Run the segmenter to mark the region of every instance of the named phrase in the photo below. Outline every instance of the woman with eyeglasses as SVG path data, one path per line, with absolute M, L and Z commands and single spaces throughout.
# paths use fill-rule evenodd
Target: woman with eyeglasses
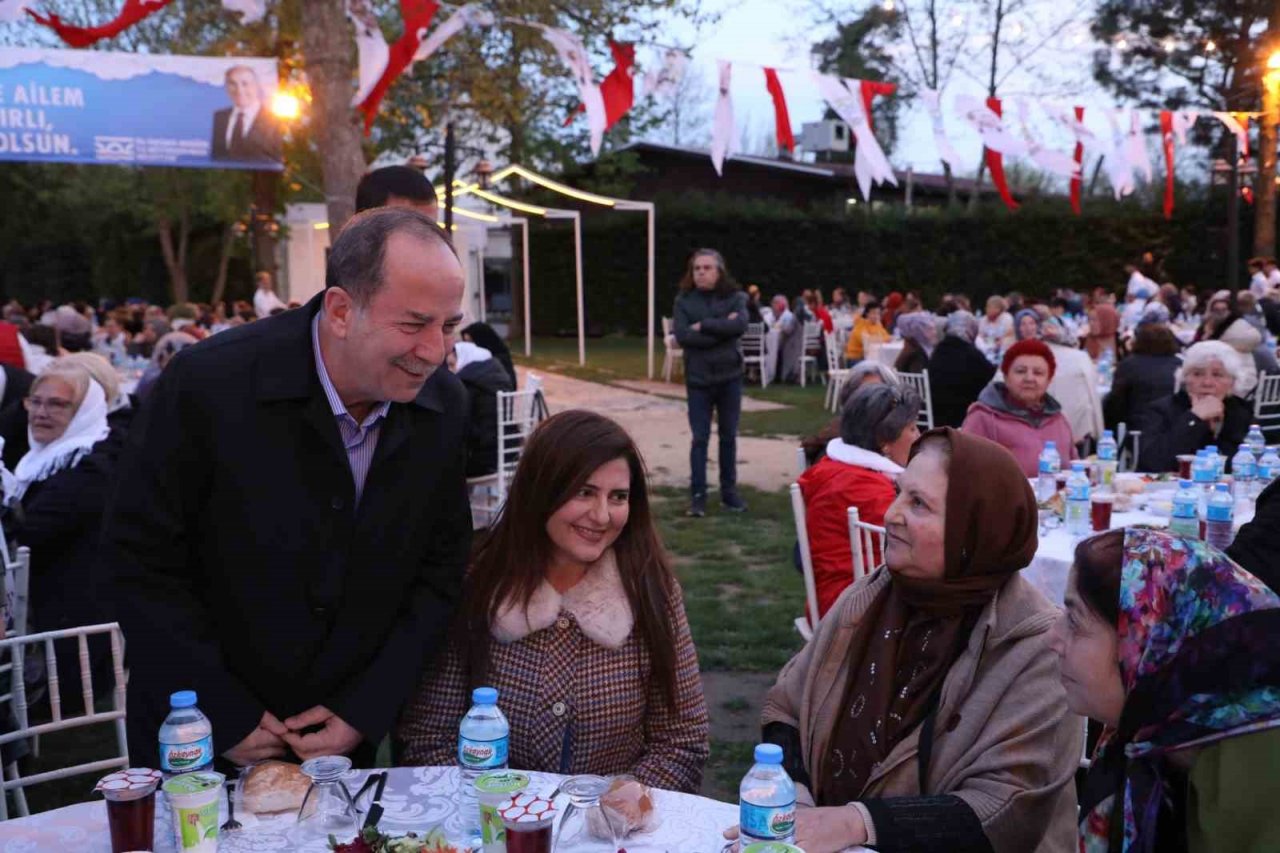
M 12 472 L 4 470 L 4 531 L 14 544 L 31 547 L 29 621 L 35 631 L 55 630 L 110 621 L 111 615 L 97 589 L 97 536 L 112 477 L 114 455 L 106 445 L 109 432 L 107 399 L 102 387 L 82 365 L 55 360 L 36 377 L 24 402 L 28 415 L 29 449 Z M 59 682 L 67 686 L 80 683 L 74 640 L 67 648 L 58 648 Z M 105 636 L 89 644 L 95 668 L 106 660 Z

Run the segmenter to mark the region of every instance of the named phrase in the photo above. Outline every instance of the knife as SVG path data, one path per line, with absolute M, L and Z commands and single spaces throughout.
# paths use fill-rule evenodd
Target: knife
M 380 802 L 386 784 L 388 773 L 384 771 L 378 775 L 378 776 L 369 810 L 365 821 L 363 825 L 365 829 L 372 827 L 376 828 L 383 814 L 383 808 Z

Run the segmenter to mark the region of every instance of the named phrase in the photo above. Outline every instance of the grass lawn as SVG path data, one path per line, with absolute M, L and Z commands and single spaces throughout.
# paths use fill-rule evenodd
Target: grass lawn
M 513 359 L 516 363 L 581 379 L 609 384 L 621 380 L 642 380 L 646 378 L 646 340 L 638 337 L 609 336 L 586 340 L 587 366 L 578 366 L 576 338 L 535 338 L 532 358 L 523 357 L 523 343 L 518 341 L 512 343 Z M 782 404 L 790 408 L 773 411 L 743 413 L 740 423 L 739 434 L 758 437 L 803 436 L 816 431 L 831 415 L 824 410 L 825 387 L 820 382 L 804 387 L 774 384 L 762 390 L 758 384 L 746 383 L 743 390 L 751 398 Z M 662 344 L 658 340 L 655 352 L 655 371 L 661 370 Z

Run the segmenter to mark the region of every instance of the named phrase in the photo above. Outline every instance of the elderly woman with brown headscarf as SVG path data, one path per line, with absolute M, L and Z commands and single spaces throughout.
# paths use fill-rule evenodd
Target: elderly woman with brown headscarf
M 884 517 L 888 535 L 884 566 L 847 590 L 823 619 L 812 641 L 784 668 L 766 700 L 763 716 L 764 740 L 782 745 L 786 767 L 798 784 L 797 845 L 812 853 L 866 844 L 880 851 L 989 851 L 1015 853 L 1074 850 L 1076 806 L 1072 781 L 1081 753 L 1082 725 L 1069 713 L 1049 644 L 1056 609 L 1019 574 L 1036 551 L 1038 518 L 1035 499 L 1018 463 L 1002 447 L 980 437 L 941 427 L 922 436 L 898 482 L 899 495 Z

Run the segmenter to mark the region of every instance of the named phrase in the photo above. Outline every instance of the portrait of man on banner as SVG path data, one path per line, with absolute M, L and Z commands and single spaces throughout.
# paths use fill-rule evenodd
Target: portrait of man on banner
M 211 144 L 211 159 L 218 160 L 279 163 L 282 158 L 281 135 L 280 127 L 266 100 L 264 91 L 255 71 L 246 65 L 236 65 L 227 69 L 225 77 L 225 90 L 232 104 L 228 108 L 217 110 L 213 116 Z

